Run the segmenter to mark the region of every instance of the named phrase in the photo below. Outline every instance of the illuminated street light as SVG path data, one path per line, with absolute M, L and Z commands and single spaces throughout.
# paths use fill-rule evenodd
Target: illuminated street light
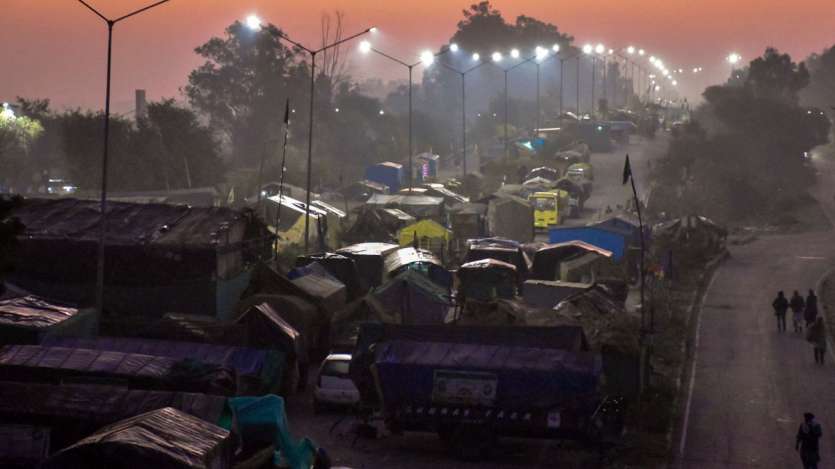
M 335 108 L 335 112 L 338 113 L 340 112 L 340 110 L 337 106 L 337 108 Z
M 367 30 L 371 33 L 376 33 L 378 30 L 378 28 L 376 27 L 372 27 Z
M 635 55 L 633 54 L 637 51 L 636 50 L 634 46 L 628 46 L 626 50 L 629 55 Z
M 649 57 L 649 62 L 653 64 L 655 64 L 656 60 L 657 60 L 656 57 L 652 56 Z
M 424 50 L 420 55 L 420 59 L 422 64 L 425 66 L 431 66 L 434 61 L 435 56 L 432 52 L 428 50 Z
M 548 55 L 548 50 L 542 47 L 538 46 L 535 49 L 535 60 L 540 61 L 544 60 Z
M 673 80 L 672 83 L 673 86 L 677 86 L 677 81 L 675 80 Z
M 359 43 L 359 49 L 362 53 L 366 54 L 370 52 L 372 48 L 371 44 L 369 41 L 365 40 Z
M 480 54 L 478 53 L 473 53 L 472 56 L 472 60 L 476 62 L 480 60 Z
M 449 46 L 449 50 L 452 52 L 458 52 L 459 48 L 458 44 L 457 43 L 453 43 Z
M 554 44 L 552 47 L 552 51 L 556 53 L 560 51 L 560 45 L 558 44 Z
M 261 19 L 255 14 L 248 15 L 245 20 L 245 23 L 248 28 L 253 31 L 257 31 L 261 29 L 262 25 Z
M 582 49 L 583 53 L 586 54 L 591 54 L 593 51 L 593 46 L 590 44 L 585 44 Z
M 11 107 L 7 102 L 3 102 L 2 105 L 2 111 L 0 111 L 0 117 L 7 120 L 12 120 L 16 118 L 14 111 Z
M 383 115 L 385 114 L 384 110 L 380 109 L 382 110 L 379 110 L 379 115 Z
M 638 52 L 638 53 L 640 56 L 644 56 L 645 55 L 645 51 L 644 49 L 640 49 Z
M 519 58 L 520 54 L 519 50 L 514 48 L 515 49 L 512 49 L 510 53 L 511 57 L 515 59 Z
M 614 50 L 613 49 L 609 49 L 608 52 L 609 56 L 610 55 L 614 54 Z
M 740 54 L 736 53 L 732 53 L 727 56 L 726 60 L 732 65 L 734 65 L 741 61 L 742 58 Z
M 604 53 L 606 49 L 604 45 L 599 43 L 599 44 L 596 45 L 594 49 L 597 54 L 602 54 Z
M 492 52 L 491 58 L 493 62 L 501 62 L 503 58 L 502 54 L 499 52 L 494 52 L 493 54 Z

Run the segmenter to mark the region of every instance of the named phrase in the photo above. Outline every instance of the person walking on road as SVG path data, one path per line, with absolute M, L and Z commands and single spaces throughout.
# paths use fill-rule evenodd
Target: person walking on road
M 793 324 L 795 332 L 801 332 L 802 330 L 803 312 L 804 314 L 805 303 L 804 299 L 797 290 L 795 290 L 790 300 L 789 305 L 792 311 L 793 315 Z
M 815 363 L 823 365 L 824 363 L 824 358 L 827 346 L 827 340 L 825 326 L 822 317 L 818 317 L 815 322 L 807 330 L 807 339 L 813 346 L 814 351 Z
M 789 302 L 785 297 L 783 291 L 779 291 L 777 297 L 772 304 L 777 320 L 778 332 L 782 332 L 786 330 L 786 313 L 789 307 Z
M 814 292 L 811 288 L 807 297 L 805 301 L 805 305 L 804 318 L 808 327 L 815 322 L 818 314 L 817 301 L 817 297 Z
M 817 469 L 820 460 L 819 451 L 819 440 L 822 435 L 822 430 L 820 425 L 815 419 L 814 414 L 808 412 L 804 414 L 804 421 L 800 426 L 797 433 L 795 449 L 799 452 L 804 469 Z

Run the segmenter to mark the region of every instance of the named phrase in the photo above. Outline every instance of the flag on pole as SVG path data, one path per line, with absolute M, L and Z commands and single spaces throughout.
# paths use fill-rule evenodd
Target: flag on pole
M 628 154 L 627 154 L 625 159 L 625 163 L 623 171 L 623 175 L 622 184 L 624 184 L 625 185 L 629 181 L 632 176 L 632 172 Z
M 287 125 L 289 124 L 290 111 L 289 102 L 289 98 L 286 99 L 285 107 L 284 120 L 284 124 Z

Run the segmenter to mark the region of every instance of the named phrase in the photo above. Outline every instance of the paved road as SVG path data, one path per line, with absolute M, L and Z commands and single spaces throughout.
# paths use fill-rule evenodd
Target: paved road
M 800 467 L 799 457 L 794 450 L 794 437 L 804 411 L 810 411 L 818 415 L 824 427 L 821 467 L 835 467 L 835 365 L 831 349 L 824 368 L 814 365 L 811 347 L 799 334 L 777 332 L 770 304 L 777 290 L 805 290 L 815 285 L 824 273 L 835 265 L 835 234 L 828 229 L 800 234 L 767 236 L 746 246 L 731 247 L 732 256 L 717 272 L 704 298 L 704 306 L 701 312 L 691 397 L 681 444 L 680 468 L 777 468 Z M 827 212 L 831 213 L 832 190 L 822 187 L 818 196 Z M 823 180 L 830 180 L 834 173 L 825 166 Z

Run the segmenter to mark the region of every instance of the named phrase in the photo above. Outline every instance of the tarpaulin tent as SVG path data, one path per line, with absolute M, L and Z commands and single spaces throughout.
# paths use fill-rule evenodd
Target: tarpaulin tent
M 331 314 L 345 305 L 347 301 L 347 289 L 345 285 L 332 275 L 320 264 L 315 261 L 302 267 L 293 268 L 288 275 L 292 283 L 299 287 L 316 300 L 316 302 L 326 313 Z
M 51 437 L 51 428 L 44 426 L 0 423 L 0 467 L 9 468 L 37 468 L 49 456 Z
M 554 280 L 559 278 L 559 267 L 561 262 L 579 254 L 593 253 L 606 258 L 611 258 L 613 253 L 607 250 L 580 240 L 573 240 L 560 243 L 550 244 L 544 246 L 537 250 L 533 258 L 531 278 L 538 280 Z
M 517 276 L 517 269 L 513 264 L 490 258 L 469 262 L 461 265 L 457 272 L 460 283 L 459 292 L 463 298 L 481 300 L 487 300 L 497 298 L 513 298 L 516 292 Z
M 77 336 L 88 337 L 96 334 L 97 324 L 97 315 L 92 308 L 80 309 L 76 307 L 58 303 L 34 296 L 24 296 L 0 300 L 0 344 L 38 344 L 46 338 L 53 336 Z
M 233 370 L 238 380 L 238 389 L 243 394 L 262 394 L 277 391 L 284 369 L 284 354 L 275 350 L 265 350 L 235 346 L 205 344 L 136 338 L 106 337 L 89 338 L 55 337 L 46 339 L 41 345 L 52 347 L 61 347 L 69 349 L 80 349 L 112 351 L 163 357 L 180 360 L 191 359 Z
M 236 391 L 234 371 L 213 365 L 208 365 L 192 360 L 180 360 L 156 356 L 110 351 L 27 345 L 11 345 L 0 348 L 0 374 L 6 379 L 33 382 L 53 383 L 94 378 L 106 382 L 126 383 L 130 388 L 196 392 L 205 392 L 222 395 L 234 395 Z
M 617 214 L 608 217 L 590 226 L 592 226 L 623 235 L 629 244 L 639 245 L 641 236 L 638 219 L 626 214 Z
M 385 195 L 375 194 L 370 197 L 366 204 L 367 206 L 379 208 L 397 208 L 413 216 L 417 219 L 432 219 L 442 224 L 446 224 L 446 218 L 445 207 L 443 198 L 420 195 Z
M 295 267 L 303 267 L 315 262 L 324 267 L 327 272 L 346 286 L 348 302 L 366 293 L 360 287 L 359 271 L 354 260 L 346 256 L 340 254 L 329 252 L 320 253 L 303 256 L 299 256 L 296 260 Z
M 293 438 L 290 432 L 285 409 L 284 401 L 281 397 L 273 395 L 267 395 L 258 397 L 237 397 L 228 399 L 228 405 L 233 417 L 228 428 L 241 436 L 245 452 L 248 446 L 262 447 L 270 444 L 276 450 L 273 462 L 282 466 L 289 464 L 290 469 L 307 469 L 311 468 L 315 458 L 316 448 L 313 442 L 306 438 L 299 440 Z
M 211 423 L 219 422 L 226 406 L 226 397 L 207 394 L 130 389 L 124 386 L 93 384 L 66 384 L 62 385 L 0 381 L 0 420 L 51 426 L 52 430 L 53 449 L 65 447 L 93 433 L 103 426 L 150 411 L 165 407 L 172 407 Z
M 342 352 L 349 353 L 355 345 L 361 323 L 368 322 L 378 322 L 392 324 L 402 324 L 402 319 L 398 312 L 388 313 L 384 308 L 372 295 L 367 295 L 348 304 L 343 310 L 336 312 L 331 321 L 331 352 Z
M 385 270 L 385 257 L 399 248 L 397 244 L 374 242 L 365 242 L 341 248 L 335 252 L 355 260 L 362 282 L 362 287 L 366 290 L 380 285 L 383 281 Z
M 612 253 L 612 259 L 616 262 L 620 262 L 623 258 L 625 254 L 626 244 L 626 240 L 625 236 L 602 228 L 586 226 L 587 227 L 557 227 L 549 229 L 549 243 L 556 244 L 573 241 L 582 241 L 589 244 L 603 249 Z
M 386 278 L 390 279 L 398 275 L 407 270 L 419 272 L 438 285 L 448 290 L 452 287 L 453 280 L 452 275 L 443 265 L 440 259 L 430 252 L 423 249 L 416 249 L 412 247 L 406 247 L 393 252 L 386 257 L 385 264 Z
M 371 293 L 388 314 L 399 314 L 405 324 L 442 324 L 447 321 L 451 308 L 448 298 L 448 291 L 430 280 L 424 275 L 408 268 Z
M 531 306 L 541 308 L 552 308 L 564 299 L 591 288 L 591 284 L 565 282 L 557 281 L 534 280 L 528 280 L 524 282 L 523 297 L 525 303 Z
M 427 190 L 427 195 L 444 198 L 444 203 L 450 206 L 461 203 L 468 203 L 470 199 L 453 191 L 442 184 L 438 183 L 428 183 L 423 185 Z
M 249 278 L 249 265 L 259 257 L 269 255 L 272 239 L 266 228 L 251 211 L 215 207 L 201 208 L 182 205 L 114 203 L 108 205 L 107 255 L 105 270 L 105 309 L 125 314 L 147 315 L 173 311 L 222 317 L 231 312 Z M 81 302 L 92 297 L 96 275 L 96 255 L 102 218 L 97 200 L 57 199 L 29 199 L 11 213 L 26 226 L 15 250 L 15 269 L 9 278 L 16 284 L 34 293 L 64 301 Z
M 493 236 L 506 238 L 521 242 L 527 242 L 534 239 L 534 220 L 532 206 L 524 199 L 513 196 L 502 195 L 489 200 L 487 216 L 488 231 Z
M 427 250 L 432 252 L 439 256 L 444 256 L 448 255 L 449 249 L 449 243 L 451 236 L 451 231 L 434 221 L 425 219 L 404 227 L 399 231 L 398 240 L 401 247 L 411 246 Z
M 105 427 L 94 434 L 55 454 L 44 463 L 44 469 L 63 469 L 97 467 L 120 468 L 191 469 L 224 469 L 232 467 L 232 442 L 229 431 L 173 408 L 167 407 L 136 416 Z
M 391 208 L 376 208 L 363 205 L 357 208 L 354 222 L 350 228 L 346 230 L 342 237 L 344 243 L 364 243 L 371 242 L 388 243 L 396 241 L 397 231 L 404 226 L 414 222 L 415 218 L 399 209 Z
M 471 239 L 467 241 L 467 249 L 464 260 L 465 263 L 485 259 L 494 259 L 509 263 L 515 266 L 520 280 L 527 276 L 530 268 L 530 262 L 520 243 L 516 241 L 504 238 L 494 237 L 490 238 Z

